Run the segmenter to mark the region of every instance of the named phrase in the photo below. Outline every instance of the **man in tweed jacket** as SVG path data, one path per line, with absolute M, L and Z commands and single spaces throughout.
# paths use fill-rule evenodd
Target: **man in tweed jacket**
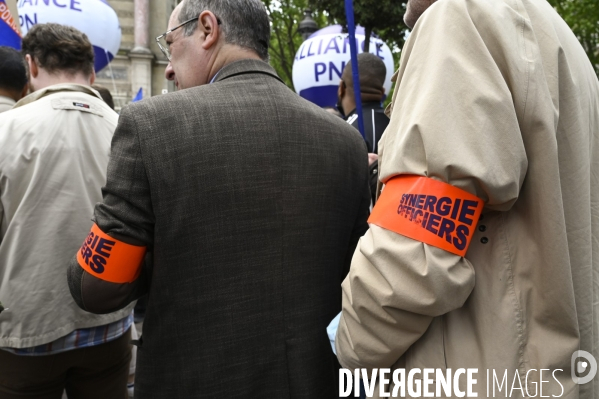
M 73 297 L 83 309 L 98 313 L 114 311 L 149 290 L 149 302 L 138 357 L 135 398 L 334 398 L 337 394 L 337 364 L 326 335 L 326 325 L 340 311 L 341 295 L 340 284 L 346 274 L 358 239 L 366 230 L 369 201 L 367 154 L 362 138 L 352 127 L 292 93 L 266 62 L 269 38 L 269 21 L 263 5 L 257 0 L 185 1 L 173 11 L 163 46 L 170 61 L 165 73 L 181 90 L 128 106 L 123 110 L 113 140 L 103 203 L 96 205 L 94 216 L 95 228 L 69 266 L 69 284 Z M 153 254 L 153 265 L 138 268 L 144 249 Z

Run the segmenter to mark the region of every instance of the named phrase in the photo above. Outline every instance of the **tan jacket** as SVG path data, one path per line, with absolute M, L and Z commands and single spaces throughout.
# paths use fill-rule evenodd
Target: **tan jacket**
M 343 284 L 343 312 L 335 344 L 341 364 L 348 368 L 478 368 L 476 391 L 486 398 L 486 369 L 493 370 L 501 377 L 506 369 L 510 388 L 517 370 L 522 387 L 529 369 L 564 369 L 556 374 L 567 398 L 595 398 L 599 396 L 598 377 L 586 385 L 575 385 L 570 375 L 571 354 L 580 348 L 599 358 L 599 83 L 587 57 L 571 30 L 545 0 L 438 0 L 420 19 L 404 47 L 393 99 L 391 121 L 380 142 L 380 177 L 383 182 L 399 174 L 417 174 L 449 183 L 482 198 L 486 205 L 465 259 L 372 225 L 357 247 L 348 277 Z M 543 395 L 560 395 L 561 389 L 552 375 L 544 373 Z M 534 382 L 539 382 L 539 371 L 532 371 L 528 380 L 529 394 L 534 395 Z M 515 389 L 510 397 L 522 397 L 522 391 Z
M 13 110 L 0 115 L 0 301 L 11 310 L 0 313 L 0 347 L 24 348 L 50 342 L 76 329 L 104 325 L 127 316 L 131 310 L 131 306 L 121 311 L 104 315 L 93 315 L 82 310 L 76 305 L 69 292 L 65 264 L 81 245 L 91 227 L 94 205 L 102 200 L 101 188 L 105 183 L 111 140 L 119 116 L 107 106 L 96 92 L 85 86 L 65 84 L 51 86 L 31 94 L 18 102 Z

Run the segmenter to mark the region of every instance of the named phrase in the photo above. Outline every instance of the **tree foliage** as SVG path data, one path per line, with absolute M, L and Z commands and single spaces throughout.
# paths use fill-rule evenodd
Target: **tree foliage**
M 354 0 L 354 17 L 355 23 L 364 27 L 366 39 L 364 52 L 369 52 L 370 36 L 373 31 L 392 48 L 401 49 L 403 46 L 405 35 L 407 28 L 403 21 L 406 4 L 396 0 Z M 324 11 L 328 14 L 329 22 L 335 21 L 346 27 L 347 23 L 345 12 L 345 2 L 342 0 L 311 0 L 311 4 L 313 8 Z
M 586 52 L 599 77 L 599 0 L 547 0 L 551 4 L 570 27 L 579 40 Z
M 312 17 L 321 28 L 336 23 L 346 27 L 345 5 L 343 0 L 263 0 L 271 20 L 271 38 L 269 52 L 272 66 L 289 87 L 293 88 L 292 69 L 295 55 L 303 40 L 298 30 L 299 24 L 304 18 L 304 11 L 308 6 L 312 11 Z M 365 28 L 367 37 L 373 32 L 391 47 L 397 65 L 399 60 L 400 50 L 403 46 L 408 29 L 403 22 L 406 4 L 396 0 L 354 0 L 355 22 Z M 599 0 L 548 0 L 571 28 L 581 43 L 599 76 Z M 365 47 L 371 42 L 366 40 Z
M 304 40 L 298 31 L 299 24 L 304 18 L 304 11 L 308 6 L 308 0 L 263 0 L 269 15 L 271 22 L 271 37 L 269 49 L 269 53 L 271 60 L 271 64 L 289 87 L 293 89 L 292 74 L 292 70 L 295 54 Z M 313 10 L 312 17 L 322 29 L 328 21 L 321 11 L 317 11 Z
M 312 11 L 312 17 L 321 28 L 331 24 L 340 24 L 346 27 L 344 0 L 262 0 L 266 7 L 271 21 L 271 36 L 269 52 L 271 64 L 289 87 L 293 89 L 292 70 L 295 55 L 304 40 L 298 31 L 299 23 L 305 18 L 304 11 L 309 7 Z M 403 16 L 405 12 L 405 4 L 394 0 L 354 0 L 355 22 L 365 28 L 367 39 L 374 33 L 390 46 L 397 63 L 399 56 L 399 51 L 403 46 L 407 29 L 403 21 Z M 365 40 L 365 51 L 369 50 L 370 39 Z

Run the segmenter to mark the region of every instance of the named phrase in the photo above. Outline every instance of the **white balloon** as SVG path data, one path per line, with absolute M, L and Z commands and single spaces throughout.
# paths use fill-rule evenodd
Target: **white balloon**
M 337 100 L 337 91 L 344 66 L 351 62 L 349 39 L 348 33 L 329 33 L 319 34 L 320 31 L 315 33 L 301 45 L 295 57 L 292 73 L 293 83 L 297 93 L 320 106 L 333 106 Z M 392 84 L 391 79 L 394 72 L 394 63 L 391 50 L 381 39 L 371 37 L 369 51 L 382 59 L 386 67 L 386 74 L 384 86 L 386 94 L 390 92 Z M 366 36 L 356 33 L 357 48 L 359 53 L 363 52 L 363 46 Z M 331 32 L 330 27 L 321 30 L 325 32 Z
M 121 30 L 117 14 L 105 0 L 18 0 L 18 7 L 20 24 L 23 37 L 34 24 L 51 22 L 71 26 L 85 33 L 94 47 L 96 57 L 95 66 L 96 72 L 105 67 L 119 50 L 121 39 Z

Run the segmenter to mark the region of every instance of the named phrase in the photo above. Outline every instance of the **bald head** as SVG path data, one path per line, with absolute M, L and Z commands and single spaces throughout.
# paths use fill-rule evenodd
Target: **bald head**
M 363 101 L 381 101 L 385 91 L 383 86 L 385 81 L 386 73 L 386 67 L 383 61 L 376 55 L 369 53 L 360 53 L 357 58 L 360 83 L 361 97 Z M 344 69 L 342 75 L 342 79 L 346 86 L 347 90 L 353 93 L 353 85 L 352 66 L 349 62 Z

